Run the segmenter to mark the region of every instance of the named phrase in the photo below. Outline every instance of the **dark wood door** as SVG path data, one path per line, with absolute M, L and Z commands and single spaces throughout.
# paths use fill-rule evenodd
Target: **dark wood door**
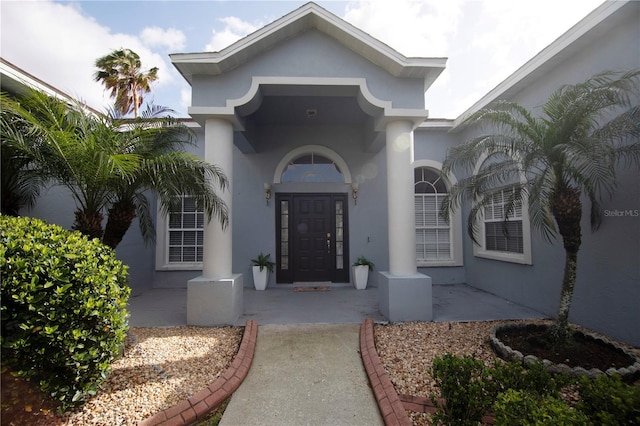
M 294 198 L 293 221 L 292 225 L 294 254 L 293 262 L 294 266 L 294 281 L 332 281 L 333 275 L 331 270 L 332 252 L 331 243 L 332 239 L 331 212 L 330 206 L 331 196 L 298 196 Z
M 348 254 L 346 253 L 348 246 L 346 227 L 346 208 L 347 196 L 343 194 L 279 194 L 277 198 L 277 223 L 276 230 L 279 241 L 277 252 L 277 283 L 321 281 L 348 282 Z

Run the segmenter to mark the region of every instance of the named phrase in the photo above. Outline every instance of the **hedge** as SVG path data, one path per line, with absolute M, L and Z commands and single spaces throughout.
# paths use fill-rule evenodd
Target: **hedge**
M 36 383 L 58 401 L 63 409 L 82 404 L 98 387 L 107 376 L 112 362 L 121 349 L 128 329 L 126 306 L 130 292 L 127 267 L 117 260 L 113 251 L 95 239 L 91 240 L 78 232 L 72 232 L 33 218 L 0 216 L 0 263 L 2 308 L 1 313 L 1 344 L 3 351 L 3 364 L 7 364 L 14 373 Z

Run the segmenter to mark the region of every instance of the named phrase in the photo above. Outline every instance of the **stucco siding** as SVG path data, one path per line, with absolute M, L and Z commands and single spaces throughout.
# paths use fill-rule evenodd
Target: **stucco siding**
M 329 37 L 315 30 L 311 30 L 295 38 L 287 41 L 241 65 L 229 73 L 217 76 L 194 76 L 192 100 L 192 106 L 225 106 L 227 99 L 235 99 L 243 97 L 250 88 L 253 76 L 270 77 L 276 76 L 282 77 L 339 78 L 365 78 L 369 89 L 374 96 L 382 100 L 392 101 L 395 108 L 424 108 L 423 79 L 401 79 L 392 76 L 382 69 L 353 52 Z
M 604 217 L 600 231 L 592 233 L 589 220 L 589 202 L 583 198 L 582 244 L 578 259 L 578 273 L 570 320 L 639 346 L 640 336 L 636 326 L 640 321 L 640 311 L 637 307 L 640 300 L 640 218 L 637 213 L 640 208 L 640 182 L 637 171 L 621 170 L 618 176 L 618 187 L 614 198 L 604 197 L 601 208 Z M 465 264 L 469 284 L 554 316 L 558 306 L 564 263 L 564 251 L 560 240 L 553 245 L 546 243 L 532 230 L 532 265 L 528 266 L 478 258 L 473 255 L 471 239 L 465 237 Z M 536 80 L 530 81 L 509 99 L 533 109 L 544 103 L 550 94 L 562 85 L 577 83 L 599 72 L 610 70 L 627 70 L 640 67 L 640 52 L 638 42 L 640 35 L 638 5 L 634 5 L 627 10 L 628 15 L 614 30 L 600 32 L 597 40 L 576 50 L 573 55 Z M 460 133 L 462 143 L 470 134 Z M 615 216 L 615 211 L 623 212 L 621 216 Z M 468 205 L 465 209 L 465 218 L 468 213 Z
M 250 274 L 250 259 L 255 258 L 259 252 L 270 253 L 274 259 L 276 250 L 275 233 L 275 200 L 278 193 L 298 193 L 302 192 L 325 193 L 344 193 L 348 195 L 350 250 L 350 264 L 359 256 L 364 255 L 373 260 L 379 270 L 388 268 L 387 239 L 386 181 L 384 153 L 370 154 L 364 152 L 360 143 L 361 133 L 360 126 L 266 126 L 260 129 L 261 151 L 254 154 L 244 154 L 234 150 L 234 204 L 233 267 L 235 272 Z M 266 206 L 263 182 L 273 182 L 277 165 L 288 152 L 302 145 L 317 145 L 326 147 L 336 152 L 346 162 L 353 180 L 360 182 L 357 206 L 351 196 L 351 185 L 342 183 L 285 183 L 273 184 L 271 202 Z M 245 280 L 245 285 L 252 285 L 250 280 Z M 275 283 L 273 275 L 271 284 Z

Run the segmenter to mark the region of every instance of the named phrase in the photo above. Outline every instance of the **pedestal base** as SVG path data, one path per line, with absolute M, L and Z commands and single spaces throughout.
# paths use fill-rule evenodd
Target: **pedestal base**
M 235 274 L 228 278 L 211 279 L 201 276 L 188 281 L 187 290 L 187 325 L 203 326 L 234 325 L 243 313 L 243 274 Z
M 392 275 L 388 272 L 379 272 L 379 277 L 378 292 L 380 312 L 392 322 L 419 321 L 432 321 L 433 317 L 432 294 L 432 281 L 431 277 L 421 274 L 402 276 L 398 276 Z

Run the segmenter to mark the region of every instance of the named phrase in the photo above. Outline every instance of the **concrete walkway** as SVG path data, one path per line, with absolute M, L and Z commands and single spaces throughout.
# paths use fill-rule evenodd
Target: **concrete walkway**
M 244 313 L 236 325 L 243 325 L 249 319 L 258 323 L 257 345 L 252 365 L 246 378 L 234 393 L 222 419 L 221 426 L 297 425 L 379 425 L 383 423 L 376 400 L 367 378 L 359 350 L 359 326 L 367 317 L 376 322 L 387 321 L 379 312 L 377 288 L 356 291 L 352 286 L 334 285 L 328 292 L 294 292 L 294 286 L 285 285 L 260 291 L 245 287 L 243 295 Z M 435 285 L 433 289 L 434 321 L 478 321 L 535 318 L 543 318 L 543 314 L 466 285 Z M 129 324 L 134 327 L 186 326 L 187 289 L 153 289 L 131 297 L 129 303 L 130 316 Z
M 256 350 L 250 371 L 238 390 L 234 393 L 222 419 L 220 426 L 269 425 L 293 426 L 304 425 L 356 425 L 370 426 L 383 424 L 375 398 L 369 386 L 359 352 L 359 324 L 307 324 L 303 325 L 260 325 L 259 329 Z

